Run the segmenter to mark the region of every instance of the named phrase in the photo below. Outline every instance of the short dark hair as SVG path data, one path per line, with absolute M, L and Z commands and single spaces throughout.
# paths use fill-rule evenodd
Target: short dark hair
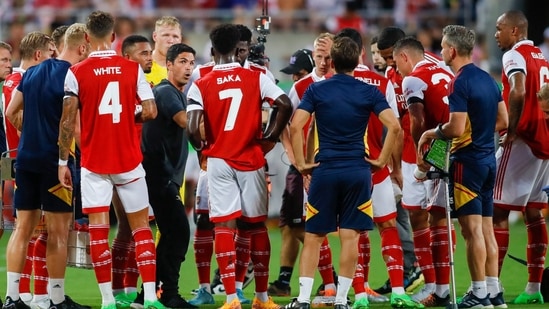
M 363 47 L 362 35 L 355 29 L 351 28 L 344 28 L 338 32 L 335 37 L 335 38 L 342 37 L 347 37 L 351 39 L 358 45 L 360 51 Z
M 401 29 L 400 28 L 391 26 L 392 27 L 387 27 L 382 30 L 378 37 L 378 49 L 381 50 L 385 50 L 385 49 L 393 47 L 396 42 L 400 39 L 404 38 L 406 36 L 405 32 Z
M 64 36 L 66 32 L 69 27 L 68 25 L 62 25 L 57 27 L 52 31 L 52 32 L 51 36 L 54 41 L 55 46 L 58 47 L 61 45 L 61 41 Z
M 113 33 L 114 25 L 115 21 L 112 15 L 109 13 L 101 11 L 94 11 L 89 15 L 87 19 L 86 26 L 91 36 L 98 38 L 104 38 Z
M 213 48 L 219 53 L 223 55 L 233 54 L 237 44 L 240 40 L 240 34 L 237 27 L 232 24 L 222 24 L 215 27 L 210 33 L 210 38 Z
M 345 37 L 335 37 L 330 53 L 336 73 L 345 73 L 350 72 L 354 70 L 358 64 L 358 59 L 360 54 L 360 50 L 355 42 L 351 38 Z
M 249 43 L 251 43 L 252 37 L 252 33 L 250 29 L 246 26 L 241 24 L 237 24 L 236 26 L 240 34 L 240 40 L 238 41 L 245 41 Z
M 370 45 L 372 45 L 378 43 L 378 36 L 373 36 L 370 41 Z
M 196 55 L 196 51 L 191 47 L 183 43 L 178 43 L 169 47 L 169 48 L 166 55 L 166 62 L 171 62 L 173 63 L 179 54 L 187 52 L 188 53 L 193 53 L 191 54 Z
M 424 48 L 420 41 L 416 39 L 417 38 L 411 36 L 407 36 L 399 40 L 395 43 L 393 51 L 396 51 L 402 49 L 408 49 L 413 50 L 419 53 L 424 54 Z
M 139 35 L 128 35 L 123 41 L 121 50 L 122 54 L 125 54 L 130 51 L 128 49 L 134 46 L 138 43 L 150 43 L 150 42 L 145 36 Z

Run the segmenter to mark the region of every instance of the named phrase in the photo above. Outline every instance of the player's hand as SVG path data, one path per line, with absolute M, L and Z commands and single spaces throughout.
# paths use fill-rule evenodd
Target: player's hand
M 383 169 L 386 165 L 386 163 L 379 161 L 381 160 L 375 159 L 371 159 L 367 157 L 365 157 L 365 159 L 371 166 L 371 172 L 374 173 L 379 171 Z
M 422 158 L 427 151 L 431 142 L 436 136 L 435 129 L 431 129 L 424 132 L 421 136 L 419 142 L 418 140 L 417 152 L 418 150 L 417 156 Z
M 303 178 L 303 187 L 306 193 L 309 194 L 309 190 L 311 181 L 311 175 L 304 175 Z
M 73 187 L 72 179 L 70 169 L 65 165 L 60 165 L 58 168 L 58 178 L 60 182 L 61 185 L 65 188 L 72 191 Z
M 318 163 L 305 163 L 302 165 L 297 165 L 295 166 L 298 171 L 304 176 L 311 175 L 313 169 L 317 167 L 320 164 Z
M 503 147 L 510 145 L 511 145 L 516 138 L 516 134 L 511 134 L 508 132 L 499 138 L 499 145 Z
M 393 170 L 390 174 L 390 177 L 391 181 L 401 189 L 402 189 L 403 185 L 403 176 L 401 171 L 397 171 Z

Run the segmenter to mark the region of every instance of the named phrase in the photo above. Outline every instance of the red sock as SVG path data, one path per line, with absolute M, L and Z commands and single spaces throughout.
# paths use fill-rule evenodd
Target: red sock
M 96 277 L 98 284 L 109 282 L 111 281 L 111 271 L 112 263 L 111 254 L 108 241 L 109 233 L 109 225 L 89 225 L 90 243 L 90 253 Z
M 507 228 L 494 228 L 494 232 L 496 240 L 498 247 L 498 276 L 500 275 L 505 257 L 507 254 L 509 242 L 509 229 Z
M 421 269 L 425 279 L 425 283 L 435 283 L 436 278 L 433 264 L 431 248 L 431 231 L 429 227 L 424 229 L 418 230 L 413 232 L 414 247 L 414 251 L 416 255 L 418 263 Z
M 235 282 L 235 273 L 236 255 L 234 241 L 235 230 L 225 227 L 215 227 L 214 230 L 215 234 L 214 241 L 214 251 L 215 249 L 217 263 L 219 267 L 221 278 L 223 284 L 227 295 L 234 294 L 236 293 Z
M 36 240 L 34 246 L 34 256 L 33 260 L 34 276 L 34 294 L 39 295 L 48 295 L 48 290 L 47 292 L 49 274 L 46 265 L 47 236 L 47 233 L 41 233 Z
M 321 245 L 320 250 L 318 269 L 323 280 L 324 285 L 330 284 L 334 284 L 333 269 L 331 250 L 329 243 L 326 237 Z
M 527 251 L 528 273 L 529 271 L 528 282 L 541 283 L 544 270 L 544 264 L 546 252 L 547 251 L 548 239 L 546 224 L 545 220 L 543 217 L 538 220 L 527 224 L 528 242 Z
M 432 250 L 433 264 L 436 270 L 436 284 L 449 284 L 450 268 L 449 254 L 448 239 L 447 227 L 443 226 L 436 226 L 431 228 L 431 246 Z
M 124 287 L 124 282 L 125 274 L 127 269 L 126 267 L 128 260 L 128 256 L 130 245 L 130 243 L 119 239 L 114 237 L 112 244 L 112 286 L 113 290 L 122 290 Z
M 139 270 L 143 283 L 156 282 L 156 255 L 155 246 L 152 234 L 151 229 L 147 227 L 137 229 L 132 232 L 135 243 L 135 251 L 137 266 Z
M 364 231 L 360 233 L 359 242 L 359 258 L 362 257 L 362 263 L 363 279 L 366 283 L 369 279 L 369 275 L 370 265 L 371 254 L 370 241 L 368 231 Z
M 266 227 L 263 227 L 250 231 L 251 259 L 254 264 L 255 293 L 267 292 L 268 286 L 269 267 L 271 248 L 268 232 Z
M 361 293 L 365 292 L 364 284 L 365 280 L 365 276 L 368 272 L 368 270 L 364 270 L 365 268 L 369 268 L 369 264 L 367 267 L 364 257 L 364 251 L 367 250 L 368 252 L 368 265 L 369 263 L 369 238 L 366 230 L 365 232 L 361 232 L 359 240 L 359 251 L 356 270 L 353 278 L 352 285 L 355 295 Z M 367 244 L 367 249 L 365 248 Z
M 126 273 L 124 277 L 124 287 L 136 288 L 139 276 L 139 272 L 136 259 L 135 252 L 135 243 L 133 239 L 130 242 L 128 254 L 128 259 L 126 265 Z
M 199 283 L 202 284 L 210 283 L 211 259 L 213 252 L 213 248 L 214 234 L 213 230 L 205 229 L 207 230 L 196 229 L 193 243 L 196 266 L 197 267 Z
M 403 276 L 403 255 L 402 248 L 397 228 L 395 227 L 389 227 L 381 230 L 381 245 L 382 247 L 381 252 L 386 264 L 392 288 L 393 287 L 404 287 Z
M 30 286 L 30 280 L 32 275 L 33 267 L 34 247 L 36 239 L 34 236 L 29 242 L 27 246 L 27 253 L 23 271 L 22 270 L 19 286 L 19 293 L 31 293 Z
M 247 271 L 250 260 L 250 231 L 243 230 L 237 229 L 236 232 L 235 241 L 236 259 L 235 280 L 238 282 L 243 282 Z

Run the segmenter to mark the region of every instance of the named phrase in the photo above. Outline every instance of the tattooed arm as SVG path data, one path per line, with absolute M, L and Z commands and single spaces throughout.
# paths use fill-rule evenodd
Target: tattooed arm
M 78 112 L 79 100 L 77 96 L 69 95 L 64 97 L 63 110 L 60 123 L 59 136 L 58 142 L 59 148 L 59 160 L 58 177 L 61 185 L 68 189 L 72 189 L 72 179 L 70 171 L 67 165 L 67 162 L 71 145 L 74 137 Z

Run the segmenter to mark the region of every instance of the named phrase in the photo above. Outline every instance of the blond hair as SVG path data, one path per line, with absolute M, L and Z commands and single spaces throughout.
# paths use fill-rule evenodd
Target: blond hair
M 169 27 L 178 27 L 181 29 L 180 23 L 179 21 L 176 17 L 172 16 L 163 16 L 155 21 L 155 30 L 156 30 L 160 27 L 164 27 L 168 26 Z
M 65 35 L 64 42 L 65 40 L 65 45 L 71 48 L 77 47 L 81 45 L 85 39 L 86 27 L 86 25 L 82 23 L 75 23 L 70 26 L 66 29 Z
M 45 51 L 49 49 L 49 44 L 54 44 L 53 39 L 49 36 L 41 32 L 37 31 L 33 31 L 24 36 L 20 44 L 20 49 L 21 59 L 27 60 L 33 58 L 35 51 L 40 50 Z
M 334 40 L 334 35 L 330 33 L 326 32 L 322 33 L 319 36 L 315 38 L 313 46 L 316 48 L 318 44 L 319 40 L 327 38 L 328 39 L 332 41 Z

